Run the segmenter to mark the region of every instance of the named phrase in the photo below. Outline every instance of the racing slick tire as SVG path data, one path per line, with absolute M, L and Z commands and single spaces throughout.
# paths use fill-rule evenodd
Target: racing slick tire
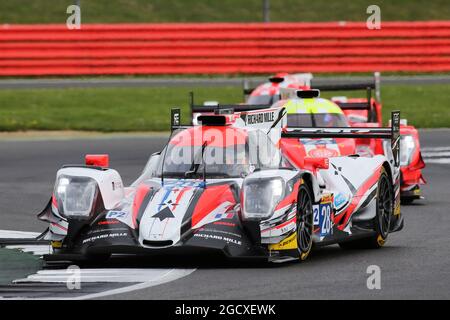
M 386 242 L 390 228 L 390 224 L 393 211 L 393 188 L 389 176 L 383 167 L 378 183 L 376 205 L 376 215 L 373 221 L 374 227 L 376 234 L 370 237 L 338 243 L 342 249 L 374 249 L 381 248 Z
M 306 260 L 310 253 L 313 245 L 313 201 L 312 194 L 309 187 L 305 184 L 302 184 L 299 189 L 298 195 L 296 223 L 297 242 L 297 246 L 299 253 L 299 257 L 300 261 Z

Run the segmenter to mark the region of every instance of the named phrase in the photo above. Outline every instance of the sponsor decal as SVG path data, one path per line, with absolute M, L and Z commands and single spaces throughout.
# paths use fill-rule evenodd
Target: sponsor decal
M 85 234 L 92 235 L 104 232 L 121 232 L 128 231 L 128 229 L 126 228 L 99 228 L 97 229 L 91 229 L 86 232 L 87 233 Z
M 237 233 L 230 232 L 228 231 L 220 230 L 213 228 L 206 227 L 199 230 L 199 231 L 203 232 L 216 233 L 225 234 L 223 235 L 231 236 L 239 238 L 243 238 L 241 237 L 243 236 Z
M 247 114 L 247 119 L 246 123 L 251 125 L 252 124 L 258 124 L 262 123 L 273 122 L 275 119 L 275 112 L 273 111 L 271 112 L 265 112 L 253 114 Z
M 232 219 L 234 216 L 234 212 L 226 212 L 222 213 L 219 213 L 215 215 L 214 219 L 220 219 L 218 220 L 227 219 Z
M 297 249 L 298 245 L 297 244 L 297 234 L 295 231 L 293 234 L 288 237 L 284 239 L 280 242 L 276 244 L 270 244 L 269 246 L 269 250 L 286 250 Z
M 322 196 L 321 200 L 321 204 L 329 203 L 333 202 L 333 194 L 326 194 Z
M 84 239 L 82 243 L 84 244 L 86 243 L 93 242 L 99 240 L 113 238 L 122 237 L 126 237 L 128 234 L 125 232 L 121 232 L 116 233 L 111 233 L 99 235 Z
M 196 233 L 195 232 L 194 237 L 207 239 L 214 240 L 225 241 L 223 242 L 231 243 L 237 245 L 242 245 L 242 241 L 219 235 L 216 235 L 204 233 Z
M 337 193 L 334 197 L 334 207 L 336 208 L 340 208 L 341 206 L 347 202 L 347 196 L 345 194 L 341 193 Z
M 57 248 L 55 249 L 62 248 L 62 241 L 51 241 L 51 244 L 52 248 Z
M 300 141 L 303 145 L 323 145 L 332 144 L 336 144 L 336 141 L 332 138 L 313 139 L 305 138 L 301 138 Z
M 234 223 L 222 221 L 217 221 L 212 224 L 217 225 L 222 225 L 231 227 L 235 227 L 237 225 Z
M 123 211 L 109 211 L 106 215 L 105 219 L 115 219 L 124 218 L 128 216 L 128 213 Z
M 323 196 L 320 204 L 313 206 L 313 218 L 314 226 L 319 226 L 319 233 L 321 240 L 326 236 L 333 234 L 333 229 L 334 213 L 332 205 L 334 200 L 332 194 L 328 194 Z
M 315 158 L 324 158 L 335 157 L 339 155 L 339 153 L 335 150 L 334 150 L 327 148 L 324 146 L 323 148 L 319 148 L 313 149 L 308 152 L 308 155 Z
M 113 180 L 112 185 L 112 190 L 115 191 L 117 189 L 123 188 L 123 185 L 121 181 L 116 181 L 114 182 Z
M 117 220 L 102 220 L 104 221 L 99 221 L 97 225 L 109 225 L 117 224 L 121 223 Z

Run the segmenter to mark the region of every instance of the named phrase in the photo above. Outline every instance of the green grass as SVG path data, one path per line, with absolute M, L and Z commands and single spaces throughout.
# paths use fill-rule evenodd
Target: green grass
M 29 274 L 33 274 L 42 267 L 42 261 L 37 257 L 29 253 L 24 253 L 17 250 L 13 250 L 0 248 L 0 285 L 6 285 L 10 284 L 13 280 L 27 277 Z
M 22 90 L 0 90 L 0 131 L 31 130 L 89 130 L 109 132 L 116 131 L 163 131 L 169 129 L 170 117 L 170 108 L 176 106 L 183 107 L 183 115 L 187 120 L 188 112 L 189 91 L 194 90 L 196 100 L 201 101 L 209 100 L 230 101 L 242 101 L 241 89 L 230 87 L 212 89 L 204 88 L 131 88 L 66 89 Z
M 450 84 L 443 84 L 441 85 L 388 85 L 382 87 L 383 119 L 387 122 L 390 118 L 390 112 L 394 110 L 401 110 L 401 118 L 408 118 L 408 123 L 419 128 L 431 128 L 450 127 L 450 109 L 448 106 L 450 99 Z M 334 93 L 335 96 L 346 95 L 350 97 L 365 97 L 365 92 L 341 92 L 339 93 Z
M 220 87 L 218 88 L 142 88 L 52 89 L 22 90 L 0 90 L 0 131 L 37 130 L 79 130 L 108 132 L 119 131 L 165 131 L 169 129 L 170 117 L 170 108 L 176 106 L 182 107 L 185 123 L 189 121 L 188 100 L 188 92 L 194 90 L 197 103 L 212 99 L 224 103 L 236 103 L 242 101 L 242 90 L 237 87 Z M 389 119 L 389 112 L 394 109 L 400 109 L 402 113 L 402 118 L 407 118 L 410 123 L 418 127 L 450 127 L 450 109 L 448 105 L 450 98 L 450 85 L 438 85 L 410 86 L 391 85 L 382 87 L 382 95 L 384 110 L 384 120 Z M 334 95 L 365 96 L 364 92 L 357 93 L 337 93 Z
M 231 22 L 253 22 L 262 20 L 262 0 L 223 0 L 219 1 L 205 0 L 81 0 L 82 12 L 82 22 L 87 23 L 144 22 L 218 22 L 222 21 Z M 367 20 L 366 8 L 375 2 L 368 0 L 341 0 L 337 1 L 319 0 L 271 0 L 271 21 L 363 21 Z M 2 0 L 0 4 L 0 24 L 5 23 L 64 23 L 67 18 L 66 9 L 68 5 L 75 3 L 75 0 Z M 435 0 L 431 1 L 415 0 L 379 0 L 374 3 L 381 7 L 382 20 L 447 20 L 450 16 L 450 7 L 447 0 Z

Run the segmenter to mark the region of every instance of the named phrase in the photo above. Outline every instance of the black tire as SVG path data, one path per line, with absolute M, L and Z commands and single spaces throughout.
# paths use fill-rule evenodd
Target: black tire
M 374 249 L 381 248 L 386 242 L 389 232 L 391 218 L 393 214 L 393 190 L 391 180 L 383 167 L 378 183 L 376 204 L 377 208 L 376 216 L 373 220 L 374 227 L 376 234 L 370 237 L 338 243 L 342 249 Z
M 307 185 L 304 184 L 299 187 L 297 206 L 297 225 L 296 229 L 297 235 L 297 246 L 299 254 L 299 259 L 302 261 L 306 260 L 310 253 L 312 248 L 313 242 L 313 200 L 312 193 Z

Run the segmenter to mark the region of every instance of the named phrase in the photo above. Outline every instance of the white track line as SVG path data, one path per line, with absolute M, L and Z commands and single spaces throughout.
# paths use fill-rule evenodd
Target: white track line
M 35 238 L 40 235 L 40 233 L 32 232 L 17 231 L 7 230 L 0 230 L 0 238 L 11 239 L 16 239 L 23 238 L 30 239 Z
M 155 286 L 174 281 L 187 276 L 194 272 L 197 269 L 169 269 L 165 274 L 160 277 L 156 279 L 152 279 L 143 283 L 133 285 L 121 288 L 106 291 L 98 293 L 90 294 L 73 298 L 55 298 L 35 299 L 38 300 L 84 300 L 100 298 L 107 296 L 114 295 L 122 294 Z
M 450 158 L 444 158 L 440 159 L 426 159 L 425 163 L 428 164 L 450 164 Z
M 422 153 L 423 152 L 436 151 L 450 151 L 450 146 L 446 146 L 442 147 L 429 147 L 421 148 Z
M 450 164 L 450 146 L 442 146 L 440 147 L 433 147 L 421 148 L 422 155 L 426 164 Z
M 115 269 L 80 269 L 79 278 L 81 283 L 107 283 L 111 282 L 116 283 L 125 283 L 154 282 L 164 277 L 173 270 L 180 270 L 178 269 L 122 269 L 119 268 Z M 36 274 L 30 275 L 27 278 L 15 280 L 14 283 L 68 283 L 73 276 L 73 272 L 68 272 L 68 270 L 40 270 Z
M 50 245 L 8 245 L 4 247 L 7 249 L 16 249 L 24 252 L 28 252 L 38 256 L 41 256 L 45 254 L 50 254 L 52 251 Z M 9 239 L 31 239 L 35 238 L 40 235 L 40 233 L 30 232 L 19 231 L 5 230 L 0 230 L 0 238 Z
M 4 247 L 7 249 L 15 249 L 28 253 L 32 253 L 33 255 L 40 256 L 47 254 L 51 254 L 52 253 L 52 249 L 50 245 L 9 245 Z
M 7 300 L 84 300 L 100 298 L 112 295 L 118 295 L 155 286 L 174 281 L 187 276 L 194 272 L 197 269 L 85 269 L 81 270 L 82 274 L 80 278 L 82 283 L 103 282 L 134 282 L 142 281 L 144 282 L 116 289 L 107 290 L 102 292 L 84 295 L 72 297 L 59 297 L 33 298 L 18 297 Z M 126 281 L 117 281 L 118 279 L 109 278 L 109 280 L 116 280 L 116 281 L 107 281 L 109 275 L 102 278 L 97 275 L 95 276 L 97 281 L 91 281 L 95 279 L 84 276 L 84 270 L 87 273 L 92 272 L 98 274 L 102 272 L 110 273 L 114 272 L 121 273 L 125 271 L 135 272 L 134 277 L 122 278 L 122 280 L 128 280 Z M 44 283 L 67 282 L 67 277 L 64 279 L 55 279 L 56 281 L 50 281 L 53 279 L 47 279 L 48 281 L 40 281 L 44 279 L 33 279 L 27 281 L 31 276 L 26 279 L 18 280 L 14 281 L 17 283 L 28 283 L 37 282 Z
M 450 151 L 446 152 L 426 152 L 422 153 L 422 155 L 424 158 L 433 157 L 450 157 Z
M 115 269 L 110 268 L 108 269 L 80 269 L 80 283 L 139 283 L 119 288 L 97 293 L 78 296 L 69 298 L 63 297 L 33 298 L 17 297 L 12 300 L 28 299 L 26 300 L 82 300 L 100 298 L 111 295 L 115 295 L 144 289 L 177 280 L 192 273 L 197 269 L 135 269 L 131 268 Z M 17 284 L 30 283 L 67 283 L 69 279 L 74 274 L 64 269 L 56 270 L 40 270 L 24 279 L 18 279 L 12 282 Z M 8 249 L 17 249 L 26 252 L 30 252 L 36 255 L 41 255 L 51 253 L 51 248 L 47 245 L 12 245 L 4 247 Z M 0 238 L 24 238 L 31 239 L 37 237 L 40 233 L 4 230 L 0 230 Z

